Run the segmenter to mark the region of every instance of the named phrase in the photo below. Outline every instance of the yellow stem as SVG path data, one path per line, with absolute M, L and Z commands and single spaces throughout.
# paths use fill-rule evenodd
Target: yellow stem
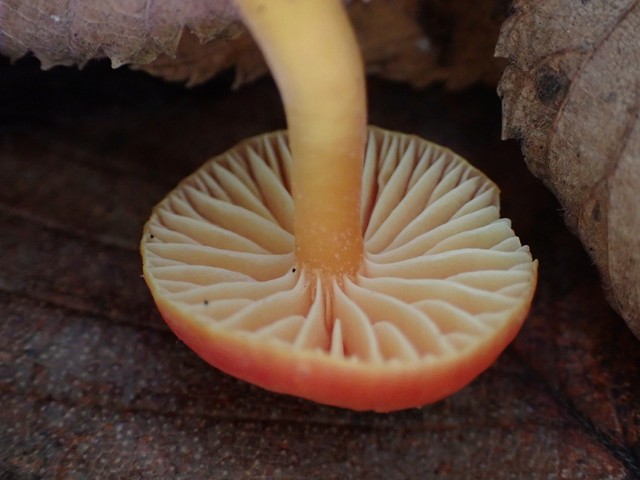
M 297 261 L 303 266 L 323 276 L 355 275 L 362 263 L 363 247 L 360 208 L 362 166 L 366 136 L 366 98 L 362 59 L 354 33 L 341 0 L 236 0 L 245 23 L 260 46 L 280 90 L 286 113 L 293 161 L 292 172 L 292 191 L 295 205 L 294 222 Z

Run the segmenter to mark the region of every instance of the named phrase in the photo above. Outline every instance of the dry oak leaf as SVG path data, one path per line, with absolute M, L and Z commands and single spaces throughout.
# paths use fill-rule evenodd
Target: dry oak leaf
M 640 2 L 631 0 L 592 1 L 546 0 L 515 1 L 512 15 L 503 26 L 495 54 L 510 60 L 499 87 L 503 103 L 503 136 L 521 139 L 525 157 L 530 168 L 557 196 L 563 207 L 567 224 L 576 232 L 599 268 L 612 306 L 622 315 L 636 336 L 640 338 L 640 82 Z

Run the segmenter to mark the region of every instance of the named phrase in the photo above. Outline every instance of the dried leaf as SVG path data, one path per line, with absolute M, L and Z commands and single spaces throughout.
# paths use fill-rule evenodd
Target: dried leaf
M 436 69 L 436 51 L 417 22 L 418 2 L 414 0 L 376 0 L 368 2 L 351 2 L 348 6 L 350 17 L 356 31 L 368 71 L 389 79 L 407 82 L 419 87 L 441 77 L 433 74 Z M 189 87 L 205 81 L 227 68 L 235 67 L 236 73 L 235 88 L 266 73 L 268 69 L 258 48 L 247 31 L 243 29 L 238 35 L 230 39 L 215 39 L 206 43 L 201 42 L 197 37 L 186 32 L 179 44 L 175 55 L 161 55 L 150 63 L 133 67 L 172 81 L 184 81 Z
M 83 65 L 92 58 L 109 57 L 114 67 L 127 63 L 147 63 L 162 53 L 172 55 L 176 50 L 183 28 L 188 28 L 203 40 L 228 37 L 237 27 L 237 16 L 231 0 L 114 0 L 106 2 L 100 0 L 72 2 L 65 0 L 0 0 L 0 51 L 14 60 L 32 51 L 46 69 L 56 65 Z
M 216 39 L 204 43 L 194 34 L 189 31 L 184 32 L 174 54 L 162 54 L 149 63 L 132 65 L 134 70 L 141 70 L 169 81 L 182 82 L 189 87 L 200 84 L 212 78 L 219 73 L 229 68 L 235 67 L 235 88 L 248 83 L 267 73 L 268 68 L 260 51 L 248 32 L 241 27 L 239 33 L 232 38 Z
M 350 17 L 356 31 L 369 73 L 392 80 L 406 82 L 420 88 L 436 82 L 445 82 L 448 88 L 460 89 L 477 82 L 496 85 L 504 67 L 504 62 L 494 57 L 493 53 L 499 30 L 508 10 L 506 0 L 458 0 L 454 2 L 443 0 L 373 0 L 349 2 L 348 6 Z M 163 55 L 151 63 L 135 67 L 166 79 L 194 85 L 207 80 L 228 67 L 236 67 L 236 86 L 246 83 L 267 72 L 267 68 L 258 49 L 247 33 L 243 33 L 226 42 L 214 40 L 204 44 L 191 35 L 183 36 L 175 56 Z
M 110 58 L 114 67 L 127 63 L 171 81 L 180 81 L 192 85 L 205 81 L 231 66 L 236 69 L 236 86 L 250 81 L 267 72 L 262 56 L 239 20 L 231 0 L 125 0 L 69 2 L 62 0 L 0 0 L 0 52 L 15 60 L 30 51 L 39 59 L 45 69 L 57 65 L 83 65 L 92 58 Z M 452 2 L 441 0 L 354 0 L 347 3 L 370 72 L 382 77 L 420 87 L 443 81 L 449 88 L 458 89 L 479 81 L 495 85 L 503 68 L 503 62 L 493 57 L 493 49 L 501 23 L 507 10 L 505 0 L 459 0 Z
M 629 0 L 603 2 L 556 0 L 516 1 L 513 14 L 504 25 L 497 48 L 497 54 L 508 58 L 512 64 L 506 70 L 499 89 L 503 98 L 504 136 L 520 138 L 529 167 L 556 195 L 564 208 L 566 223 L 576 231 L 597 265 L 610 292 L 610 302 L 640 339 L 640 210 L 638 200 L 640 185 L 640 57 L 637 33 L 640 29 L 640 2 Z

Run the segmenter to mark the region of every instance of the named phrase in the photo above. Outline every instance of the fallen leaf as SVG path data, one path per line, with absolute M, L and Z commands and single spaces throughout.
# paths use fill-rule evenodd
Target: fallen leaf
M 162 53 L 172 55 L 175 51 L 184 27 L 191 30 L 203 41 L 232 36 L 238 27 L 238 16 L 231 0 L 115 0 L 104 2 L 99 0 L 71 2 L 67 0 L 0 0 L 0 52 L 16 60 L 31 51 L 40 61 L 44 69 L 59 65 L 83 65 L 91 59 L 109 57 L 114 67 L 130 63 L 147 63 Z
M 380 76 L 399 81 L 404 81 L 417 85 L 425 84 L 436 66 L 436 55 L 432 45 L 416 21 L 418 3 L 414 0 L 377 0 L 369 2 L 351 2 L 348 6 L 349 14 L 358 38 L 368 70 Z M 234 86 L 238 87 L 268 73 L 268 68 L 259 49 L 246 29 L 239 26 L 239 33 L 232 38 L 215 39 L 204 43 L 194 34 L 185 31 L 174 55 L 162 54 L 152 62 L 133 67 L 168 80 L 185 82 L 188 87 L 204 82 L 224 70 L 235 66 L 236 79 Z
M 444 82 L 449 89 L 458 90 L 478 82 L 496 85 L 506 62 L 495 58 L 493 54 L 501 23 L 506 17 L 508 6 L 506 0 L 459 0 L 452 2 L 441 0 L 373 0 L 348 2 L 348 11 L 356 32 L 369 73 L 391 80 L 405 82 L 417 87 L 423 87 L 438 82 Z M 227 68 L 236 67 L 236 87 L 251 81 L 267 72 L 267 67 L 257 47 L 245 30 L 244 31 L 235 37 L 224 41 L 216 40 L 206 43 L 199 41 L 195 36 L 185 33 L 175 55 L 160 55 L 155 61 L 134 67 L 172 81 L 182 81 L 191 86 L 205 81 Z
M 15 60 L 32 51 L 46 69 L 56 65 L 83 65 L 92 58 L 110 58 L 114 68 L 126 63 L 168 80 L 194 85 L 206 81 L 227 68 L 236 68 L 236 87 L 268 72 L 258 48 L 240 22 L 231 0 L 124 0 L 71 2 L 61 0 L 39 1 L 0 0 L 0 52 Z M 369 72 L 381 77 L 421 87 L 443 81 L 450 89 L 460 89 L 478 81 L 496 85 L 505 63 L 493 57 L 493 50 L 501 22 L 507 14 L 506 0 L 459 0 L 452 2 L 441 0 L 354 0 L 347 3 Z
M 555 194 L 563 206 L 566 222 L 579 236 L 599 268 L 612 305 L 625 319 L 636 335 L 640 338 L 640 215 L 638 192 L 640 188 L 640 53 L 637 33 L 640 29 L 640 2 L 629 0 L 604 2 L 556 0 L 522 1 L 515 2 L 512 15 L 504 24 L 496 52 L 510 61 L 499 87 L 503 102 L 503 137 L 521 138 L 524 153 L 530 168 Z

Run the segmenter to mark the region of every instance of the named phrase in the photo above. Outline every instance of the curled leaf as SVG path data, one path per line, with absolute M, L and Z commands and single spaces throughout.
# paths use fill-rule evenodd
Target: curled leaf
M 563 207 L 567 224 L 577 233 L 598 267 L 609 292 L 610 303 L 625 319 L 636 335 L 640 338 L 640 210 L 639 205 L 640 171 L 640 52 L 637 33 L 640 29 L 640 3 L 630 0 L 606 2 L 555 0 L 522 1 L 515 2 L 513 15 L 504 23 L 496 53 L 510 60 L 499 87 L 503 102 L 503 136 L 522 139 L 523 150 L 530 169 L 555 193 Z

